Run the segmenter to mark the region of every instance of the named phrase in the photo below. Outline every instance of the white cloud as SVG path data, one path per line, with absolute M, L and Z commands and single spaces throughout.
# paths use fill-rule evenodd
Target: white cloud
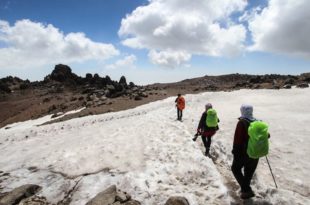
M 207 0 L 168 0 L 150 0 L 148 5 L 138 7 L 129 15 L 122 19 L 121 26 L 119 30 L 119 35 L 124 38 L 122 44 L 134 48 L 145 48 L 151 50 L 156 50 L 160 52 L 169 53 L 173 52 L 175 53 L 186 52 L 189 54 L 193 54 L 213 56 L 232 56 L 238 54 L 243 50 L 243 46 L 246 36 L 246 30 L 242 24 L 238 25 L 233 23 L 230 18 L 231 14 L 237 11 L 243 11 L 248 2 L 241 0 Z M 154 51 L 151 51 L 149 57 L 154 56 Z M 151 59 L 153 63 L 160 62 L 159 60 L 155 61 Z M 180 61 L 175 60 L 176 64 Z M 162 56 L 168 56 L 163 53 Z
M 109 69 L 126 68 L 133 68 L 136 66 L 134 65 L 137 59 L 135 55 L 130 55 L 128 56 L 127 56 L 123 59 L 121 59 L 117 61 L 113 64 L 108 65 L 105 67 Z
M 70 33 L 66 35 L 57 28 L 50 24 L 46 25 L 28 20 L 22 20 L 18 21 L 11 27 L 8 22 L 0 20 L 0 42 L 4 43 L 7 46 L 0 48 L 0 67 L 5 68 L 30 68 L 59 63 L 66 63 L 83 62 L 89 60 L 103 60 L 119 54 L 119 52 L 113 45 L 95 42 L 86 37 L 84 33 Z
M 150 59 L 150 61 L 154 64 L 162 66 L 162 67 L 173 68 L 177 66 L 183 65 L 191 59 L 191 54 L 188 53 L 184 51 L 166 51 L 156 52 L 155 50 L 151 50 L 148 55 Z
M 252 37 L 254 44 L 248 49 L 256 51 L 263 51 L 286 54 L 306 57 L 306 58 L 310 59 L 310 40 L 309 36 L 310 30 L 310 0 L 270 0 L 268 6 L 249 20 L 249 29 L 252 33 Z

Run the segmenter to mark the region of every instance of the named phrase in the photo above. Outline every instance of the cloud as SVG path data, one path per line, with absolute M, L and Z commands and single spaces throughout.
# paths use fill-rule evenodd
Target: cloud
M 310 40 L 309 36 L 310 30 L 310 0 L 270 0 L 268 6 L 258 13 L 258 11 L 249 21 L 249 29 L 251 32 L 253 44 L 248 50 L 255 51 L 263 51 L 290 55 L 301 56 L 310 59 Z
M 168 0 L 150 0 L 148 5 L 136 8 L 133 12 L 122 19 L 121 26 L 119 30 L 119 36 L 123 38 L 123 44 L 132 48 L 145 49 L 151 50 L 150 55 L 152 63 L 167 64 L 170 62 L 164 63 L 155 57 L 159 55 L 168 57 L 168 53 L 175 53 L 170 55 L 171 63 L 175 62 L 176 66 L 180 62 L 177 58 L 175 54 L 185 52 L 189 55 L 198 54 L 196 55 L 219 56 L 233 56 L 239 54 L 244 48 L 244 43 L 246 36 L 246 28 L 241 24 L 234 24 L 230 17 L 235 12 L 242 12 L 248 3 L 243 0 L 212 0 L 208 1 L 204 0 Z M 159 53 L 152 51 L 157 50 Z
M 109 69 L 126 68 L 131 68 L 135 67 L 134 63 L 135 63 L 137 59 L 135 55 L 131 55 L 127 56 L 123 59 L 121 59 L 117 61 L 113 64 L 108 65 L 105 67 Z
M 190 54 L 185 51 L 166 51 L 156 52 L 155 50 L 151 50 L 148 55 L 149 58 L 152 63 L 158 65 L 163 66 L 161 67 L 173 68 L 177 66 L 183 65 L 191 59 L 191 54 Z
M 0 68 L 27 68 L 38 67 L 51 64 L 62 63 L 73 63 L 78 62 L 80 63 L 89 60 L 104 60 L 119 54 L 119 52 L 113 45 L 95 42 L 86 37 L 84 33 L 69 33 L 66 35 L 57 28 L 50 24 L 46 25 L 28 20 L 22 20 L 18 21 L 11 27 L 8 22 L 0 20 L 0 43 L 4 43 L 4 47 L 0 48 Z

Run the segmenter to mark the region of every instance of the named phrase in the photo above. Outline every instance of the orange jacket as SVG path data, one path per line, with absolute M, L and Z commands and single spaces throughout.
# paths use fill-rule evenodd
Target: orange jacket
M 183 110 L 185 107 L 185 99 L 181 96 L 179 97 L 178 97 L 176 101 L 177 101 L 177 107 L 178 109 Z

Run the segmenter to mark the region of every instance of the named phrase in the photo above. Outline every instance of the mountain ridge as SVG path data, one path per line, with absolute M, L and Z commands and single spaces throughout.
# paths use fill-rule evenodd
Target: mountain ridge
M 83 77 L 76 75 L 68 65 L 58 64 L 51 73 L 46 76 L 43 81 L 36 81 L 32 82 L 15 77 L 10 76 L 0 79 L 0 127 L 2 127 L 15 122 L 38 118 L 50 114 L 57 116 L 65 112 L 83 107 L 87 108 L 79 113 L 66 116 L 59 120 L 65 120 L 77 117 L 129 109 L 147 103 L 177 95 L 178 93 L 185 94 L 191 94 L 209 91 L 229 91 L 243 89 L 288 89 L 293 86 L 302 87 L 308 87 L 310 82 L 310 73 L 303 73 L 299 75 L 287 75 L 271 74 L 261 75 L 239 74 L 239 73 L 216 76 L 204 76 L 171 83 L 158 83 L 142 86 L 136 85 L 132 82 L 127 83 L 125 76 L 122 76 L 118 81 L 112 80 L 109 76 L 101 77 L 97 74 L 92 74 L 88 73 Z

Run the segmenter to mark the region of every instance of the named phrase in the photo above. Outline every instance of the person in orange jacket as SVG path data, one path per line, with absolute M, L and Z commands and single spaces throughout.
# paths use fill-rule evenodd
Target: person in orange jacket
M 182 113 L 185 107 L 185 100 L 183 96 L 180 95 L 182 94 L 178 94 L 178 96 L 175 101 L 177 109 L 177 120 L 182 121 Z

